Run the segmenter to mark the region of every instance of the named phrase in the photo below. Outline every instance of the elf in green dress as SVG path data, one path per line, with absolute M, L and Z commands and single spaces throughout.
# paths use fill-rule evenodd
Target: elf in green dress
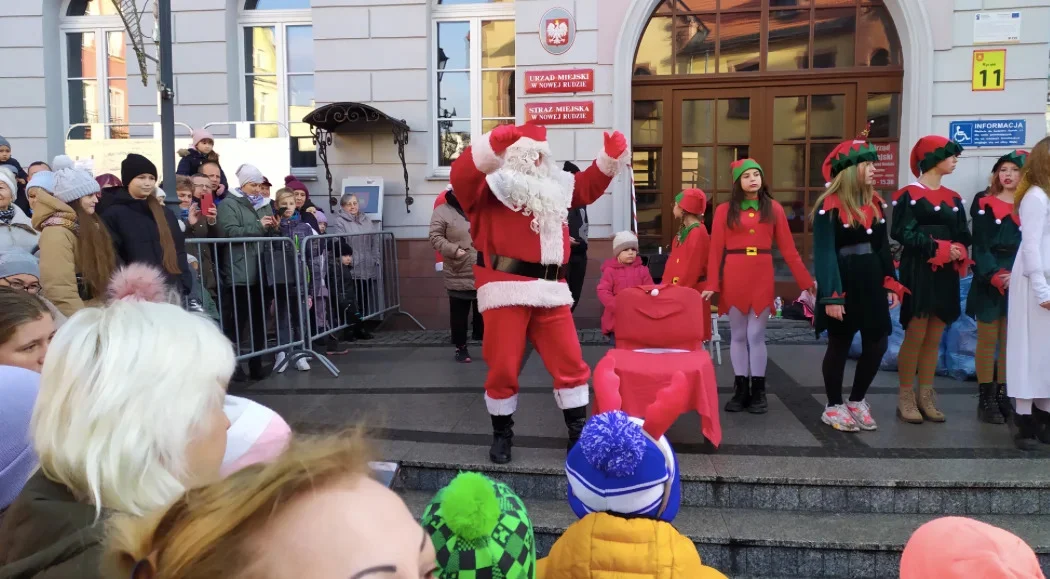
M 1021 179 L 1021 172 L 1028 155 L 1028 151 L 1016 150 L 1001 157 L 993 167 L 989 189 L 976 196 L 970 210 L 972 220 L 974 275 L 966 306 L 966 313 L 977 321 L 976 371 L 979 384 L 978 420 L 993 424 L 1004 424 L 1011 408 L 1005 392 L 1006 366 L 1007 305 L 1011 271 L 1021 240 L 1021 230 L 1018 216 L 1014 209 L 1014 196 Z M 998 385 L 994 380 L 998 358 Z
M 876 430 L 877 426 L 864 396 L 879 370 L 892 328 L 888 309 L 898 306 L 906 290 L 897 280 L 889 245 L 886 221 L 883 211 L 887 206 L 874 191 L 875 163 L 878 159 L 875 147 L 863 140 L 851 140 L 839 144 L 826 158 L 822 171 L 829 187 L 816 201 L 813 215 L 814 257 L 818 304 L 815 314 L 816 333 L 828 331 L 828 344 L 822 367 L 828 401 L 821 418 L 824 423 L 837 430 L 851 432 Z M 862 351 L 856 367 L 852 390 L 848 401 L 843 402 L 843 377 L 848 353 L 857 331 L 862 335 Z
M 960 316 L 960 278 L 967 274 L 971 262 L 967 249 L 971 241 L 964 203 L 958 193 L 941 185 L 942 178 L 953 172 L 963 148 L 957 142 L 934 135 L 921 138 L 912 149 L 910 157 L 912 173 L 919 179 L 894 193 L 891 237 L 902 245 L 899 280 L 912 292 L 903 299 L 900 320 L 906 331 L 898 359 L 899 386 L 898 417 L 905 422 L 919 424 L 925 420 L 944 423 L 946 417 L 936 406 L 933 382 L 943 330 Z M 919 391 L 916 395 L 916 377 Z

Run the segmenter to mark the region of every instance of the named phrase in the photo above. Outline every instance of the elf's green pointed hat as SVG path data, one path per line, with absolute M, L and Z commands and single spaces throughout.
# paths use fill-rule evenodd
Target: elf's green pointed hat
M 1023 150 L 1015 150 L 999 158 L 992 169 L 992 173 L 997 173 L 1002 164 L 1008 162 L 1015 164 L 1019 168 L 1023 168 L 1029 154 L 1029 151 Z
M 764 174 L 762 167 L 754 159 L 746 158 L 733 162 L 730 167 L 732 172 L 733 181 L 736 182 L 744 172 L 750 169 L 757 169 L 759 172 Z
M 436 551 L 440 579 L 464 579 L 480 577 L 497 577 L 505 579 L 534 579 L 536 571 L 535 539 L 533 528 L 523 502 L 508 486 L 477 473 L 466 472 L 460 474 L 438 493 L 422 515 L 422 526 L 430 536 Z

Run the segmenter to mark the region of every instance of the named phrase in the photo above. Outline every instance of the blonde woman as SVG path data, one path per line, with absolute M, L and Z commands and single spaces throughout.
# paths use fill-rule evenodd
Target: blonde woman
M 199 579 L 265 577 L 272 579 L 297 579 L 308 577 L 434 579 L 438 576 L 435 551 L 429 536 L 416 521 L 400 497 L 369 476 L 368 451 L 360 435 L 350 438 L 298 439 L 272 465 L 249 467 L 220 482 L 187 492 L 166 509 L 146 518 L 123 516 L 115 520 L 108 539 L 104 567 L 108 577 Z M 295 547 L 309 544 L 309 549 Z
M 99 569 L 104 521 L 115 512 L 138 517 L 165 506 L 189 488 L 217 480 L 225 451 L 228 421 L 223 411 L 225 390 L 235 364 L 231 345 L 211 321 L 167 303 L 151 303 L 128 296 L 102 308 L 87 308 L 74 315 L 55 335 L 41 373 L 41 384 L 30 427 L 30 436 L 41 466 L 6 513 L 0 528 L 0 575 L 12 577 L 74 577 L 88 579 L 101 577 Z
M 1007 373 L 1010 377 L 1006 393 L 1015 400 L 1015 443 L 1018 448 L 1028 450 L 1050 442 L 1050 360 L 1045 351 L 1050 338 L 1050 197 L 1050 138 L 1044 138 L 1033 149 L 1024 166 L 1024 176 L 1015 201 L 1023 230 L 1021 242 L 1012 271 L 1017 277 L 1011 275 L 1008 308 Z
M 823 374 L 828 401 L 821 418 L 822 422 L 839 431 L 852 432 L 876 430 L 877 426 L 865 397 L 867 390 L 878 372 L 892 328 L 888 309 L 898 306 L 905 290 L 897 280 L 889 248 L 887 227 L 883 212 L 885 205 L 873 190 L 874 164 L 878 159 L 875 147 L 861 139 L 843 142 L 829 154 L 823 166 L 825 179 L 831 183 L 816 202 L 813 216 L 814 256 L 818 301 L 815 323 L 816 334 L 828 330 L 828 345 L 823 362 Z M 849 401 L 843 401 L 843 381 L 848 351 L 857 332 L 862 334 L 862 352 L 857 364 Z

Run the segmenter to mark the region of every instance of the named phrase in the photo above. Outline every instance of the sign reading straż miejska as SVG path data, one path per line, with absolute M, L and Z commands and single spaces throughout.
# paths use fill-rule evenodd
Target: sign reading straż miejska
M 543 125 L 588 124 L 594 124 L 594 101 L 563 101 L 561 102 L 531 102 L 525 103 L 525 121 Z
M 565 70 L 541 70 L 525 71 L 525 94 L 563 93 L 594 92 L 594 69 L 567 69 Z

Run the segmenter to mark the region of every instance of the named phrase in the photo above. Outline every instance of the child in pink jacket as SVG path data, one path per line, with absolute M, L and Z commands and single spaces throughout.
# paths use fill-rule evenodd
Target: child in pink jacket
M 607 260 L 601 265 L 602 277 L 597 288 L 598 297 L 604 308 L 601 323 L 602 333 L 610 337 L 610 345 L 615 345 L 614 331 L 615 327 L 615 306 L 617 294 L 628 288 L 645 285 L 650 285 L 654 283 L 648 269 L 642 262 L 638 255 L 638 240 L 635 234 L 629 231 L 623 231 L 616 234 L 613 243 L 614 257 Z

